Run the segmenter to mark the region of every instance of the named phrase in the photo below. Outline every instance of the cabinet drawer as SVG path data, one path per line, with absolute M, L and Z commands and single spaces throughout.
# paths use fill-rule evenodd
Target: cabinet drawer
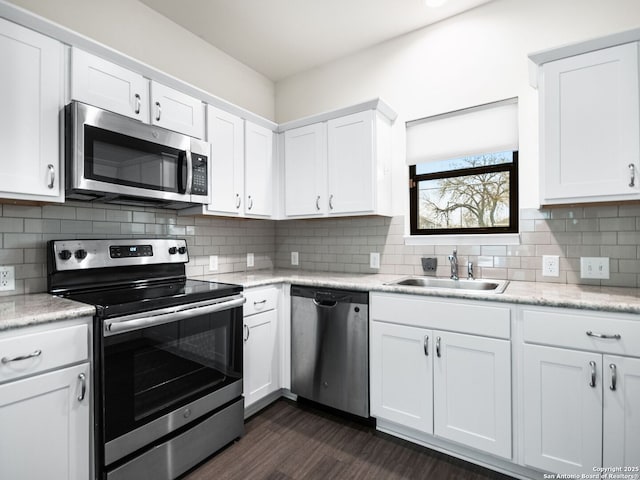
M 82 361 L 88 359 L 88 325 L 78 325 L 70 327 L 55 329 L 47 331 L 4 338 L 0 338 L 0 382 L 11 380 L 43 371 Z M 15 357 L 29 356 L 21 361 Z
M 473 334 L 506 339 L 510 339 L 510 328 L 511 308 L 480 302 L 428 298 L 415 295 L 404 295 L 379 293 L 370 295 L 370 319 L 374 320 L 419 327 Z
M 568 310 L 564 312 L 540 309 L 524 309 L 522 313 L 524 330 L 523 337 L 525 342 L 606 353 L 625 355 L 640 356 L 640 321 L 611 314 L 599 313 L 587 313 L 577 310 Z M 619 338 L 602 338 L 597 335 L 615 336 L 619 334 Z
M 244 295 L 247 300 L 244 306 L 244 317 L 277 308 L 278 294 L 278 289 L 274 287 L 267 287 L 269 288 L 264 288 L 245 290 Z

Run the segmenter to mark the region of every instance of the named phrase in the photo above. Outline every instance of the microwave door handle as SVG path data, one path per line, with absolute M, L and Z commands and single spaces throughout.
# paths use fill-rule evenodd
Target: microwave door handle
M 104 336 L 109 336 L 168 323 L 183 320 L 190 317 L 218 312 L 241 306 L 246 302 L 246 298 L 242 297 L 201 307 L 191 307 L 185 306 L 184 309 L 167 313 L 142 317 L 130 320 L 118 321 L 105 321 L 104 326 Z
M 186 150 L 187 173 L 186 185 L 185 194 L 191 194 L 192 189 L 193 177 L 193 168 L 192 155 L 190 150 Z

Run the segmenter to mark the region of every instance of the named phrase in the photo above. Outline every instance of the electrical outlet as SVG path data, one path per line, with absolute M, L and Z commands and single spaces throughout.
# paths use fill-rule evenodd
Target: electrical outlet
M 0 291 L 8 291 L 15 290 L 15 270 L 14 266 L 0 266 Z
M 542 255 L 542 276 L 555 277 L 559 277 L 559 255 Z
M 376 252 L 370 252 L 370 268 L 375 269 L 379 269 L 380 267 L 380 253 Z
M 299 265 L 299 253 L 297 252 L 293 252 L 292 250 L 291 255 L 291 265 L 295 265 L 295 266 Z
M 218 256 L 216 255 L 210 255 L 209 258 L 209 271 L 214 271 L 212 272 L 218 271 L 219 267 Z
M 247 253 L 247 267 L 254 267 L 254 253 Z
M 610 279 L 609 257 L 580 257 L 581 274 L 581 278 L 586 279 Z

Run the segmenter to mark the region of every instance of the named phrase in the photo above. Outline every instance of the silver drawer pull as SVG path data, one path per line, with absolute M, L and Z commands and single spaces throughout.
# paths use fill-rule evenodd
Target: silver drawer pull
M 622 338 L 620 334 L 605 334 L 595 333 L 591 331 L 586 331 L 586 335 L 592 337 L 600 338 L 605 339 L 614 339 L 618 340 Z
M 86 377 L 84 373 L 79 373 L 78 378 L 81 383 L 81 392 L 77 399 L 80 402 L 84 400 L 86 393 Z
M 428 347 L 429 337 L 430 336 L 426 335 L 424 337 L 423 347 L 425 356 L 428 356 Z
M 614 391 L 616 390 L 617 376 L 617 370 L 616 365 L 612 363 L 612 364 L 609 365 L 611 373 L 611 377 L 610 390 Z
M 594 361 L 590 361 L 589 364 L 591 368 L 591 377 L 590 381 L 589 386 L 595 388 L 596 386 L 596 362 Z
M 4 357 L 0 360 L 2 364 L 7 364 L 12 362 L 26 360 L 32 358 L 38 357 L 42 354 L 42 350 L 35 350 L 35 351 L 29 354 L 18 356 L 12 358 L 6 357 Z
M 254 306 L 263 305 L 268 301 L 265 299 L 264 299 L 260 301 L 254 301 Z
M 436 339 L 436 353 L 437 357 L 441 358 L 441 337 L 438 336 Z

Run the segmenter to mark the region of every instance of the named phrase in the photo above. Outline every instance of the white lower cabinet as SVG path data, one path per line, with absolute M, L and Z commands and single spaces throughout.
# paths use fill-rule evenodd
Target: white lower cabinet
M 278 289 L 274 287 L 250 289 L 244 293 L 247 300 L 244 309 L 244 322 L 243 387 L 245 399 L 245 409 L 255 404 L 280 388 L 279 375 L 280 370 L 279 331 L 278 311 L 277 307 L 278 299 Z
M 524 448 L 524 463 L 528 466 L 551 472 L 571 475 L 590 474 L 600 467 L 640 467 L 640 357 L 640 351 L 637 346 L 640 341 L 640 323 L 635 315 L 603 313 L 564 309 L 524 308 L 523 312 L 522 381 Z
M 370 343 L 371 413 L 378 419 L 464 445 L 506 459 L 511 459 L 511 353 L 509 337 L 510 309 L 505 307 L 485 306 L 399 295 L 371 294 Z M 462 331 L 471 318 L 477 320 L 472 328 L 481 330 L 484 315 L 492 318 L 493 325 L 487 329 L 507 338 L 490 338 L 479 335 L 441 330 L 443 326 Z M 447 316 L 439 317 L 436 313 L 449 312 Z

